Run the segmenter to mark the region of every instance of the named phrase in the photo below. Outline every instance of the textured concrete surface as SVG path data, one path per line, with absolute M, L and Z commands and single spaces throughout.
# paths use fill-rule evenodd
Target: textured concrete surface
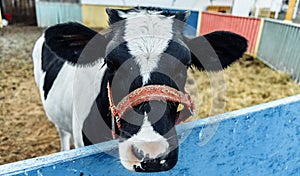
M 145 174 L 141 173 L 135 173 L 128 171 L 122 167 L 117 157 L 117 141 L 112 141 L 104 143 L 47 156 L 14 163 L 0 166 L 0 175 L 35 175 L 39 176 L 46 175 L 60 176 L 71 175 L 86 176 L 91 175 L 95 176 L 100 175 L 298 175 L 300 171 L 300 95 L 299 95 L 264 104 L 255 106 L 193 122 L 180 125 L 177 128 L 181 142 L 178 164 L 171 170 L 166 172 Z

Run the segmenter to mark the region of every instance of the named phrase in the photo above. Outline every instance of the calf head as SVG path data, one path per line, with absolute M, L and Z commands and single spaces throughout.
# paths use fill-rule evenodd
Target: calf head
M 201 71 L 219 71 L 226 67 L 243 55 L 247 48 L 247 40 L 239 35 L 229 32 L 219 31 L 190 39 L 182 35 L 185 23 L 190 13 L 186 12 L 169 13 L 155 8 L 135 8 L 128 10 L 120 10 L 108 9 L 110 32 L 105 36 L 98 33 L 77 23 L 60 24 L 47 30 L 46 35 L 51 36 L 46 43 L 57 55 L 75 65 L 89 65 L 101 58 L 105 58 L 106 70 L 110 90 L 102 94 L 107 101 L 104 101 L 108 113 L 101 118 L 110 118 L 115 115 L 108 109 L 117 104 L 129 94 L 137 90 L 141 92 L 136 95 L 148 97 L 124 111 L 118 120 L 107 124 L 119 135 L 119 151 L 121 162 L 128 170 L 146 172 L 168 170 L 175 166 L 178 158 L 178 140 L 174 126 L 179 114 L 178 107 L 182 102 L 166 98 L 155 90 L 152 95 L 161 95 L 161 98 L 151 99 L 145 87 L 150 86 L 162 86 L 167 92 L 172 89 L 176 92 L 184 92 L 188 68 L 194 67 Z M 187 116 L 191 114 L 180 112 Z M 107 100 L 110 95 L 111 101 Z

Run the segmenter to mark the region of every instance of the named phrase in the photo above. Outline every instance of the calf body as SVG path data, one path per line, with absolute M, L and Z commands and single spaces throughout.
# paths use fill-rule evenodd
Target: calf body
M 99 65 L 94 65 L 93 67 L 85 68 L 79 68 L 74 66 L 69 63 L 58 58 L 50 51 L 44 47 L 44 34 L 38 40 L 35 45 L 33 52 L 34 71 L 35 79 L 37 85 L 39 89 L 41 98 L 46 114 L 50 121 L 54 123 L 59 133 L 62 145 L 61 150 L 70 150 L 70 138 L 74 143 L 75 147 L 82 147 L 83 145 L 81 129 L 83 121 L 85 119 L 81 119 L 76 115 L 75 117 L 76 112 L 73 112 L 74 108 L 74 86 L 76 71 L 79 72 L 83 69 L 87 72 L 90 71 L 94 72 L 95 68 L 99 68 Z M 45 55 L 52 55 L 52 58 L 46 57 L 45 59 Z M 83 84 L 79 84 L 76 86 L 80 86 Z M 49 61 L 44 60 L 49 58 Z M 48 87 L 44 85 L 47 83 Z M 48 67 L 44 66 L 42 65 L 47 65 Z M 96 97 L 90 97 L 93 99 Z M 92 107 L 88 107 L 89 110 Z
M 193 66 L 200 70 L 218 71 L 226 67 L 240 57 L 247 48 L 247 41 L 242 37 L 233 33 L 220 31 L 191 39 L 186 38 L 182 34 L 184 23 L 188 16 L 188 12 L 169 13 L 156 8 L 135 8 L 128 10 L 107 10 L 110 22 L 110 32 L 106 35 L 102 35 L 78 23 L 71 23 L 61 24 L 48 28 L 35 44 L 33 55 L 35 80 L 39 89 L 43 105 L 48 117 L 57 127 L 61 140 L 62 150 L 70 149 L 70 138 L 76 148 L 95 143 L 112 139 L 116 134 L 119 138 L 119 151 L 121 162 L 128 170 L 147 172 L 168 170 L 176 165 L 178 154 L 178 140 L 174 126 L 181 112 L 177 110 L 178 105 L 184 101 L 186 106 L 191 105 L 190 99 L 183 94 L 187 76 L 187 69 Z M 122 115 L 119 117 L 114 103 L 127 102 L 122 99 L 136 96 L 132 93 L 143 97 L 142 101 L 123 111 L 119 109 Z M 145 92 L 149 91 L 150 87 L 162 87 L 162 92 L 158 89 L 153 89 L 156 97 L 144 96 Z M 171 92 L 179 95 L 172 99 Z

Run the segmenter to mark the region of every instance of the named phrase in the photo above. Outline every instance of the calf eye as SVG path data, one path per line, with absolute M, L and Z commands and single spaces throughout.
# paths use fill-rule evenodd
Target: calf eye
M 116 67 L 113 62 L 109 60 L 105 60 L 106 63 L 109 70 L 114 71 L 116 70 Z

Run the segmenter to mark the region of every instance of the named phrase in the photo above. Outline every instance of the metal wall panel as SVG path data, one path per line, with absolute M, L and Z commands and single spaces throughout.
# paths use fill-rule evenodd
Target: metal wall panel
M 81 8 L 80 4 L 70 3 L 49 2 L 41 2 L 37 1 L 36 4 L 36 10 L 37 22 L 39 27 L 46 27 L 60 23 L 72 21 L 82 22 L 82 17 Z
M 275 69 L 286 72 L 292 75 L 292 78 L 300 84 L 300 26 L 295 24 L 282 22 L 276 20 L 266 19 L 264 25 L 260 42 L 257 56 L 266 63 Z
M 201 19 L 200 30 L 200 34 L 202 35 L 218 30 L 222 30 L 234 32 L 239 34 L 243 36 L 248 39 L 248 51 L 246 51 L 250 54 L 255 54 L 256 50 L 256 46 L 258 39 L 260 29 L 260 25 L 262 25 L 261 21 L 263 21 L 261 19 L 257 18 L 241 17 L 223 14 L 217 13 L 202 12 Z

